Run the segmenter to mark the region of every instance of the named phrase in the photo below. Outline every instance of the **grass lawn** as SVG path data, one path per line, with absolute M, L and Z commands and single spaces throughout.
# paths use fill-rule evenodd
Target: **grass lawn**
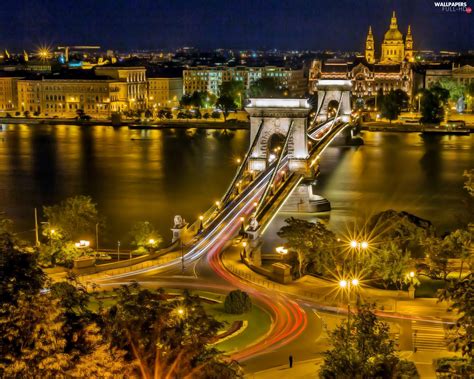
M 215 345 L 219 349 L 229 353 L 240 350 L 253 343 L 266 334 L 270 328 L 271 322 L 270 316 L 262 309 L 254 305 L 253 306 L 250 312 L 240 315 L 233 315 L 225 313 L 223 303 L 213 304 L 206 304 L 205 302 L 204 307 L 207 313 L 213 315 L 217 320 L 227 322 L 226 328 L 230 327 L 233 321 L 246 320 L 248 324 L 247 328 L 241 333 L 233 337 Z

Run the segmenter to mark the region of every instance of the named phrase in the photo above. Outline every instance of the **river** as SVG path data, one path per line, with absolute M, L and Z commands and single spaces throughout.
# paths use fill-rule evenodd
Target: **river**
M 237 167 L 236 158 L 242 157 L 248 146 L 248 131 L 239 131 L 227 133 L 192 129 L 187 131 L 164 130 L 141 131 L 100 126 L 3 125 L 0 135 L 0 211 L 15 221 L 15 229 L 24 238 L 33 239 L 32 229 L 34 225 L 33 210 L 48 205 L 58 202 L 70 196 L 82 194 L 91 196 L 106 219 L 107 228 L 100 236 L 102 245 L 115 246 L 117 239 L 127 245 L 129 228 L 136 221 L 150 220 L 167 239 L 174 215 L 179 214 L 189 220 L 193 220 L 223 194 Z M 321 160 L 321 171 L 315 191 L 329 199 L 334 209 L 325 218 L 332 229 L 343 230 L 348 223 L 384 209 L 405 210 L 431 220 L 441 230 L 451 229 L 457 226 L 465 213 L 462 172 L 474 166 L 474 136 L 433 136 L 425 139 L 418 134 L 364 132 L 365 145 L 358 147 L 345 146 L 341 138 L 326 150 Z M 283 214 L 278 216 L 269 231 L 269 235 L 278 229 L 287 215 Z

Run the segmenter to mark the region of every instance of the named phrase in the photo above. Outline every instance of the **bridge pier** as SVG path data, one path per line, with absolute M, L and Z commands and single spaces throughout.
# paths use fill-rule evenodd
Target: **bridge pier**
M 281 210 L 285 212 L 312 213 L 327 212 L 331 210 L 331 205 L 329 201 L 313 192 L 313 180 L 304 180 L 295 190 L 286 201 Z

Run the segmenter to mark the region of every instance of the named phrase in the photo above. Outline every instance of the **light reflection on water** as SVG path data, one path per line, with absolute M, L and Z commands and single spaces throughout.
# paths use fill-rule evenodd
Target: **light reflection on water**
M 242 157 L 249 144 L 247 131 L 232 132 L 227 136 L 219 132 L 195 130 L 132 131 L 127 128 L 62 126 L 42 126 L 10 125 L 0 132 L 0 209 L 17 222 L 18 231 L 32 230 L 33 226 L 33 208 L 57 202 L 69 196 L 84 194 L 92 196 L 107 219 L 108 231 L 103 237 L 112 247 L 117 239 L 125 241 L 132 222 L 146 219 L 154 223 L 161 233 L 169 237 L 173 215 L 178 214 L 193 220 L 223 194 L 236 170 L 236 157 Z M 454 228 L 465 211 L 462 199 L 466 197 L 463 188 L 463 171 L 474 166 L 474 136 L 437 136 L 423 139 L 418 133 L 405 134 L 365 132 L 365 145 L 360 147 L 347 147 L 339 139 L 325 151 L 321 161 L 321 172 L 315 192 L 329 199 L 334 209 L 325 217 L 331 229 L 342 231 L 356 218 L 363 218 L 385 209 L 405 210 L 431 220 L 442 230 Z M 268 236 L 274 235 L 289 214 L 280 214 L 267 231 Z M 33 233 L 24 233 L 24 237 L 33 238 Z M 272 236 L 272 245 L 280 242 Z M 304 216 L 315 221 L 315 216 Z
M 360 222 L 373 214 L 387 209 L 404 210 L 432 221 L 441 233 L 454 228 L 467 218 L 465 203 L 467 196 L 463 188 L 463 171 L 474 167 L 474 135 L 466 136 L 438 136 L 422 137 L 417 133 L 387 133 L 365 132 L 363 136 L 365 144 L 360 147 L 345 147 L 343 139 L 338 139 L 324 153 L 321 159 L 321 172 L 314 192 L 328 198 L 332 205 L 332 211 L 322 217 L 332 230 L 342 233 L 355 222 Z M 284 224 L 284 219 L 292 215 L 280 214 L 275 219 L 273 224 L 267 231 L 265 248 L 269 249 L 284 241 L 270 237 Z M 298 216 L 312 221 L 317 220 L 315 216 Z

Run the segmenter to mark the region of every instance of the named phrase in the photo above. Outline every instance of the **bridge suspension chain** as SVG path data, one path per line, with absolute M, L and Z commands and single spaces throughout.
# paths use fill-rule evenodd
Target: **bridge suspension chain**
M 287 135 L 286 135 L 283 147 L 279 156 L 273 172 L 265 188 L 265 190 L 256 207 L 254 212 L 256 216 L 257 215 L 267 196 L 275 177 L 278 172 L 280 165 L 282 159 L 284 155 L 287 148 L 288 144 L 293 128 L 294 124 L 294 120 L 291 120 Z
M 236 174 L 233 179 L 233 180 L 221 200 L 221 203 L 224 207 L 233 190 L 235 185 L 242 175 L 244 171 L 247 164 L 248 160 L 256 145 L 259 140 L 262 129 L 263 131 L 264 118 L 262 117 L 261 123 L 253 140 L 245 156 L 240 165 Z

